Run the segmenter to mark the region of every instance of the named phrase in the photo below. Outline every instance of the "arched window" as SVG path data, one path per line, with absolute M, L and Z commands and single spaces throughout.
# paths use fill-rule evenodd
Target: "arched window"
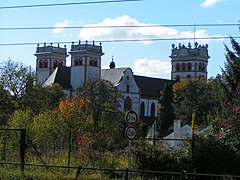
M 205 72 L 206 66 L 203 62 L 202 67 L 202 72 Z
M 82 58 L 76 58 L 74 61 L 74 65 L 77 66 L 81 66 L 82 64 Z
M 44 66 L 44 62 L 45 61 L 41 60 L 39 62 L 39 68 L 43 68 Z
M 192 69 L 192 64 L 191 63 L 187 63 L 187 71 L 191 71 Z
M 132 102 L 129 96 L 127 96 L 124 102 L 124 110 L 127 111 L 132 109 Z
M 53 63 L 53 68 L 56 68 L 57 66 L 57 60 L 54 60 Z
M 140 115 L 143 117 L 145 114 L 145 106 L 144 102 L 141 102 L 141 110 Z
M 177 75 L 176 74 L 175 81 L 179 82 L 180 81 L 180 77 L 181 76 Z
M 184 63 L 182 63 L 182 71 L 186 71 L 186 64 Z
M 63 66 L 63 61 L 61 60 L 58 61 L 58 66 Z
M 44 60 L 44 63 L 43 68 L 48 68 L 48 61 L 46 60 Z
M 89 63 L 90 66 L 97 66 L 97 59 L 95 58 L 90 58 Z
M 130 91 L 130 86 L 128 85 L 126 85 L 126 92 L 129 93 Z
M 151 112 L 150 116 L 153 117 L 155 117 L 155 104 L 153 102 L 151 105 Z
M 191 75 L 189 73 L 187 76 L 188 79 L 191 79 Z
M 176 65 L 176 71 L 180 71 L 180 64 L 178 62 Z
M 202 71 L 202 63 L 199 63 L 198 70 L 201 71 Z

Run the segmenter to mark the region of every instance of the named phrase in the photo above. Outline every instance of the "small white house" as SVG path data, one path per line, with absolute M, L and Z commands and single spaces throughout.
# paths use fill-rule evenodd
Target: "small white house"
M 190 139 L 192 137 L 192 133 L 191 128 L 189 125 L 184 125 L 186 126 L 181 127 L 181 120 L 174 120 L 174 131 L 172 133 L 162 139 L 166 139 L 164 141 L 164 145 L 167 145 L 168 147 L 172 147 L 176 149 L 177 149 L 182 146 L 182 141 L 185 139 Z

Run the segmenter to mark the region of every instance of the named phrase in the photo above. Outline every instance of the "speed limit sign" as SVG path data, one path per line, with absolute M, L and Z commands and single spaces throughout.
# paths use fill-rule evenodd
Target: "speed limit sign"
M 125 118 L 128 124 L 131 125 L 135 125 L 137 123 L 138 119 L 137 113 L 134 111 L 128 111 L 126 114 Z
M 128 140 L 132 140 L 136 138 L 137 136 L 137 130 L 135 126 L 129 125 L 131 126 L 128 126 L 125 130 L 125 135 Z

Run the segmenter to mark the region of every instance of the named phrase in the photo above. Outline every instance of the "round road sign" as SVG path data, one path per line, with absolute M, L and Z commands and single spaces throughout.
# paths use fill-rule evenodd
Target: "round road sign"
M 125 135 L 128 140 L 132 140 L 136 138 L 137 136 L 137 130 L 135 126 L 129 125 L 131 126 L 128 126 L 125 130 Z
M 125 118 L 128 124 L 131 125 L 135 125 L 137 123 L 138 119 L 137 113 L 134 111 L 129 111 L 126 113 L 126 117 Z

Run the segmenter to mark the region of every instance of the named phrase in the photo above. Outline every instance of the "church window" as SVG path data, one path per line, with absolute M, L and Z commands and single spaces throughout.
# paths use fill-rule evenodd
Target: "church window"
M 176 65 L 176 71 L 180 71 L 180 64 L 178 62 Z
M 143 117 L 145 114 L 145 106 L 144 102 L 141 102 L 141 110 L 140 115 Z
M 124 102 L 124 110 L 127 111 L 132 109 L 132 102 L 129 96 L 127 96 Z
M 187 63 L 187 71 L 191 71 L 192 69 L 192 64 L 191 63 Z
M 177 75 L 176 74 L 175 81 L 179 82 L 180 81 L 180 77 L 181 76 Z
M 130 86 L 128 84 L 126 87 L 126 92 L 128 92 L 129 94 L 130 90 Z
M 186 71 L 186 64 L 184 63 L 182 63 L 182 71 Z
M 155 117 L 155 104 L 153 102 L 151 105 L 151 115 L 150 113 L 151 117 Z

